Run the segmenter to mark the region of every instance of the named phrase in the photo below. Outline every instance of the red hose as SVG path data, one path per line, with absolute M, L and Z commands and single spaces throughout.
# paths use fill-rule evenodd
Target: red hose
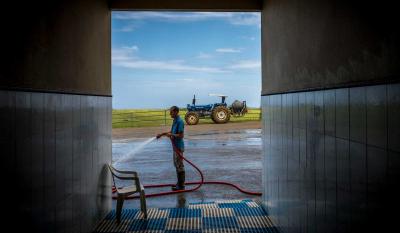
M 147 197 L 151 197 L 167 195 L 179 193 L 196 191 L 198 189 L 204 184 L 215 184 L 228 185 L 233 187 L 237 189 L 241 192 L 246 194 L 260 196 L 263 194 L 261 193 L 248 191 L 241 188 L 239 186 L 229 182 L 221 181 L 204 181 L 204 176 L 201 170 L 194 164 L 189 160 L 184 157 L 182 153 L 176 146 L 171 137 L 171 143 L 173 147 L 174 152 L 175 152 L 184 160 L 197 170 L 200 176 L 200 181 L 194 182 L 185 182 L 186 185 L 197 185 L 197 186 L 191 189 L 180 190 L 163 192 L 150 194 L 146 194 L 145 196 Z M 169 187 L 176 185 L 174 184 L 154 184 L 152 185 L 144 185 L 144 188 L 148 188 Z M 136 195 L 132 195 L 132 196 L 127 197 L 124 199 L 130 199 L 137 198 L 140 196 Z M 113 194 L 117 191 L 115 187 L 113 185 L 112 190 Z M 116 199 L 116 196 L 113 196 L 113 199 Z

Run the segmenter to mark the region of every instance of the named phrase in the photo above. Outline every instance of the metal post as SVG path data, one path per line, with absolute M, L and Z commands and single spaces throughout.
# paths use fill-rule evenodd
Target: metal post
M 164 124 L 166 127 L 167 123 L 167 112 L 168 111 L 164 110 Z

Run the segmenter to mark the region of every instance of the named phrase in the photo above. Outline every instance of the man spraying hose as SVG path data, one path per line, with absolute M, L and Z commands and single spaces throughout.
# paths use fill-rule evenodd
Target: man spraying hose
M 263 193 L 245 190 L 236 185 L 226 181 L 211 181 L 205 180 L 202 171 L 192 162 L 183 156 L 184 146 L 183 138 L 184 136 L 184 124 L 183 120 L 179 117 L 179 108 L 175 106 L 170 108 L 170 115 L 174 120 L 170 131 L 159 134 L 155 137 L 158 139 L 164 136 L 170 137 L 173 148 L 174 154 L 173 152 L 174 166 L 175 166 L 178 180 L 177 184 L 174 187 L 171 183 L 165 184 L 158 184 L 144 185 L 144 188 L 152 188 L 169 187 L 173 186 L 173 191 L 164 192 L 156 193 L 146 194 L 146 197 L 151 197 L 160 196 L 179 193 L 184 192 L 189 192 L 198 190 L 203 184 L 209 184 L 228 185 L 233 187 L 237 189 L 241 192 L 246 194 L 253 195 L 261 196 Z M 200 179 L 199 181 L 191 181 L 186 183 L 188 185 L 196 185 L 194 188 L 185 189 L 185 168 L 184 170 L 183 159 L 199 173 Z M 139 196 L 132 195 L 124 198 L 127 199 L 138 198 Z M 113 192 L 117 192 L 117 188 L 113 187 Z M 113 195 L 113 199 L 117 199 L 117 197 Z
M 183 139 L 184 135 L 184 124 L 183 120 L 179 117 L 179 108 L 176 106 L 172 106 L 170 109 L 170 115 L 174 120 L 170 131 L 162 133 L 157 135 L 157 139 L 161 138 L 162 136 L 166 136 L 172 139 L 172 140 L 175 145 L 176 149 L 183 153 L 184 151 L 184 143 Z M 172 190 L 185 190 L 185 171 L 184 167 L 183 160 L 174 149 L 173 151 L 173 157 L 174 165 L 176 169 L 177 178 L 177 182 L 176 186 L 172 187 Z

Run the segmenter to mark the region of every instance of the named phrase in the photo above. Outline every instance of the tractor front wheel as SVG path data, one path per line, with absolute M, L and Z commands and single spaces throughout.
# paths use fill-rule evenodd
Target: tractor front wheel
M 185 116 L 185 120 L 188 125 L 194 125 L 198 124 L 199 120 L 199 115 L 195 112 L 187 112 Z
M 229 109 L 226 108 L 222 106 L 221 106 L 214 108 L 212 112 L 212 116 L 211 117 L 214 122 L 218 124 L 223 123 L 227 123 L 230 119 L 230 113 Z

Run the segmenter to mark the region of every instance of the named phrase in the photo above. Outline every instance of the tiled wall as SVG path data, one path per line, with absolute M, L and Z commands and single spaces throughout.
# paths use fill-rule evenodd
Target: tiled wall
M 0 143 L 2 162 L 2 178 L 4 187 L 9 187 L 6 198 L 2 199 L 3 211 L 8 212 L 6 219 L 17 220 L 22 224 L 13 225 L 13 229 L 29 229 L 29 232 L 90 232 L 103 213 L 111 209 L 110 194 L 110 177 L 104 165 L 111 161 L 111 98 L 91 96 L 6 91 L 0 91 Z
M 397 187 L 400 170 L 400 84 L 381 85 L 272 95 L 262 97 L 264 144 L 264 171 L 263 176 L 264 202 L 274 222 L 281 227 L 283 232 L 358 232 L 376 225 L 386 226 L 387 224 L 379 221 L 386 218 L 391 205 L 396 205 L 397 199 L 394 194 Z

